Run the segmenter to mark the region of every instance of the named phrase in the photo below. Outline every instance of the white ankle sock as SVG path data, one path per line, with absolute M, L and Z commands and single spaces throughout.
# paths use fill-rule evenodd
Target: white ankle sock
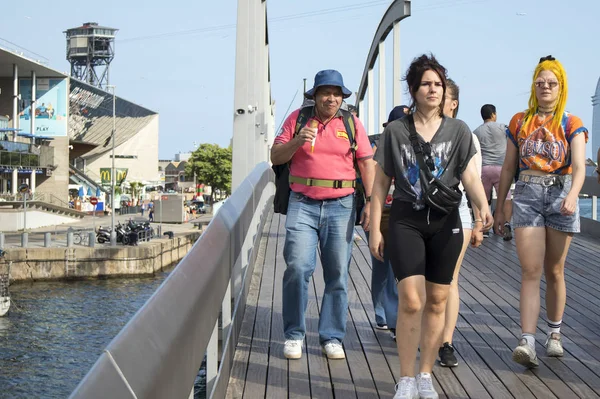
M 548 326 L 548 336 L 549 336 L 553 333 L 560 333 L 561 323 L 562 323 L 562 319 L 558 321 L 557 322 L 548 320 L 547 324 Z
M 527 333 L 523 333 L 521 338 L 526 340 L 531 349 L 533 349 L 535 352 L 535 336 L 532 334 Z

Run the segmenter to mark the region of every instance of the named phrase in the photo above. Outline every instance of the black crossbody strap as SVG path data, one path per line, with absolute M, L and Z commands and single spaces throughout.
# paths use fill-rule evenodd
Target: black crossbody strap
M 412 114 L 407 116 L 409 127 L 409 138 L 415 154 L 420 169 L 428 180 L 431 181 L 434 177 L 430 170 L 425 161 L 423 152 L 422 147 L 418 139 L 416 128 L 414 123 L 414 119 Z

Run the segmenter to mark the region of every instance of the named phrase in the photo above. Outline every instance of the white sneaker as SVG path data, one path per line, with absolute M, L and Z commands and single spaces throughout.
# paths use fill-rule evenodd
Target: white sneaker
M 519 342 L 519 346 L 517 346 L 513 352 L 512 356 L 512 360 L 528 368 L 534 368 L 539 366 L 538 359 L 535 350 L 530 347 L 526 339 L 522 338 Z
M 562 343 L 562 339 L 560 333 L 553 333 L 548 336 L 546 343 L 546 355 L 549 357 L 562 357 L 564 354 Z
M 418 392 L 420 396 L 420 399 L 438 399 L 439 397 L 438 393 L 434 389 L 432 378 L 430 373 L 419 373 L 416 378 Z
M 322 349 L 323 351 L 326 355 L 328 359 L 344 359 L 345 357 L 345 353 L 343 348 L 341 344 L 334 340 L 328 342 L 324 345 Z
M 284 346 L 284 350 L 283 350 L 285 358 L 290 359 L 300 359 L 302 356 L 303 340 L 286 340 Z
M 418 390 L 416 386 L 416 382 L 414 377 L 402 377 L 395 387 L 396 391 L 393 399 L 419 399 L 419 394 Z

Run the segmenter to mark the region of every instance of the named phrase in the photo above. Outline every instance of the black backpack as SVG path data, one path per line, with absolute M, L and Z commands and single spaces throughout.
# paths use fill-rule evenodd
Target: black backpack
M 289 198 L 291 190 L 289 182 L 289 165 L 291 161 L 284 164 L 271 166 L 277 179 L 275 180 L 276 190 L 274 200 L 274 213 L 287 214 Z M 340 109 L 342 116 L 344 125 L 349 139 L 351 152 L 352 152 L 354 166 L 357 174 L 358 179 L 360 175 L 357 165 L 356 158 L 355 121 L 353 115 L 348 111 Z M 314 106 L 310 106 L 302 108 L 297 119 L 293 137 L 304 127 L 309 119 L 314 116 Z M 364 203 L 364 191 L 361 185 L 357 183 L 356 191 L 361 195 L 357 195 L 357 212 L 356 225 L 360 220 L 360 216 Z

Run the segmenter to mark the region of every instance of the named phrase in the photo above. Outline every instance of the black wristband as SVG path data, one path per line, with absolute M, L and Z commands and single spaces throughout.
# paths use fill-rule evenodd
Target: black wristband
M 371 200 L 371 196 L 365 196 L 365 202 L 370 202 Z

